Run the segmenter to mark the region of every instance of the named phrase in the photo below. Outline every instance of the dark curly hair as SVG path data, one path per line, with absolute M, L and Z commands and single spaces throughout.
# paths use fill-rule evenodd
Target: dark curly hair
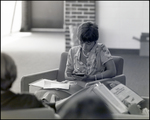
M 97 41 L 99 37 L 98 26 L 94 23 L 89 21 L 84 23 L 83 22 L 80 26 L 79 24 L 78 31 L 78 35 L 77 33 L 78 39 L 82 42 L 80 43 L 89 42 Z
M 17 68 L 14 61 L 10 56 L 5 53 L 1 53 L 1 90 L 4 90 L 5 91 L 11 88 L 12 84 L 15 80 L 17 76 Z

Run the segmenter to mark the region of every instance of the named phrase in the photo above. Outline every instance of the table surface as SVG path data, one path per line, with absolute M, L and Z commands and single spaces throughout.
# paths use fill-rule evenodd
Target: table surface
M 49 92 L 49 96 L 48 99 L 50 99 L 50 97 L 53 93 L 54 94 L 58 96 L 62 99 L 63 98 L 65 98 L 71 95 L 84 88 L 86 83 L 87 82 L 80 81 L 76 81 L 75 80 L 76 84 L 71 84 L 69 87 L 69 89 L 43 89 L 42 87 L 38 87 L 30 85 L 29 88 L 29 92 L 36 95 L 37 98 L 41 99 L 46 92 Z M 37 81 L 39 81 L 38 79 Z

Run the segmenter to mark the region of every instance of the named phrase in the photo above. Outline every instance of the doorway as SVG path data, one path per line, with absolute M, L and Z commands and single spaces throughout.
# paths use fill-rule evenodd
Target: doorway
M 21 21 L 25 23 L 21 25 L 23 25 L 22 28 L 23 30 L 23 27 L 27 27 L 28 31 L 64 31 L 64 4 L 65 6 L 64 1 L 31 1 L 27 3 L 24 2 L 24 6 L 23 8 L 24 12 L 23 17 L 25 19 Z

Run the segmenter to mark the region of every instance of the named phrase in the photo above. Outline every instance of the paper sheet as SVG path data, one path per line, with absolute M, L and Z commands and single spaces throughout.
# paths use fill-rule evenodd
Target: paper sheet
M 68 81 L 67 83 L 59 82 L 55 80 L 42 79 L 40 80 L 39 80 L 29 84 L 30 85 L 37 86 L 45 89 L 50 88 L 55 88 L 58 89 L 56 88 L 63 89 L 69 89 L 70 84 Z

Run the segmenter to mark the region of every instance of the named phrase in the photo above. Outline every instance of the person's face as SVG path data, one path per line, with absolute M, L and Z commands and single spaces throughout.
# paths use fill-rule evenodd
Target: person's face
M 93 47 L 95 45 L 95 41 L 91 42 L 81 42 L 82 49 L 85 51 L 90 51 Z

